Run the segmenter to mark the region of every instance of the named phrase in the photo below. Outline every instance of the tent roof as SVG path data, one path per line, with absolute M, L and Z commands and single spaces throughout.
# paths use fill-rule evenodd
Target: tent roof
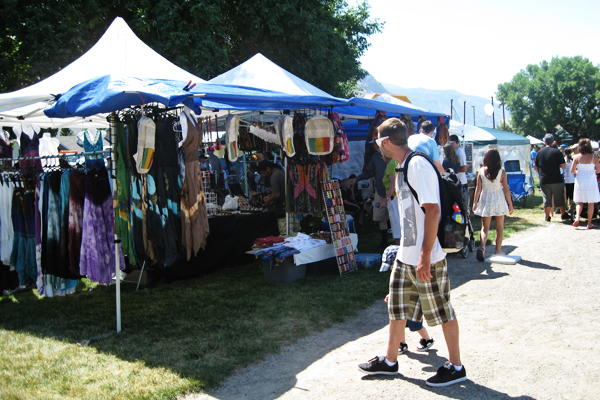
M 541 140 L 534 137 L 530 135 L 528 135 L 525 137 L 529 140 L 530 144 L 535 145 L 544 145 L 545 143 Z
M 76 86 L 62 95 L 52 107 L 45 110 L 47 116 L 53 118 L 73 117 L 77 116 L 82 117 L 119 110 L 138 104 L 156 102 L 170 107 L 185 104 L 199 114 L 201 107 L 212 109 L 235 110 L 273 110 L 321 107 L 329 107 L 341 104 L 345 104 L 346 100 L 327 97 L 287 94 L 263 89 L 206 83 L 199 83 L 189 91 L 182 90 L 187 82 L 159 79 L 144 79 L 114 74 L 91 79 Z
M 449 123 L 449 133 L 450 135 L 455 134 L 462 137 L 464 134 L 463 129 L 464 131 L 464 124 L 458 121 L 454 120 L 450 120 Z
M 54 99 L 53 95 L 64 93 L 74 86 L 95 77 L 110 74 L 132 75 L 141 78 L 169 79 L 182 81 L 205 82 L 204 80 L 190 73 L 175 65 L 157 53 L 137 37 L 122 18 L 117 17 L 111 24 L 105 33 L 94 46 L 79 58 L 55 74 L 38 83 L 17 91 L 0 94 L 0 114 L 3 118 L 0 125 L 10 125 L 11 118 L 18 122 L 16 117 L 26 115 L 31 112 L 38 110 L 27 118 L 28 122 L 45 126 L 50 126 L 54 125 L 53 121 L 45 120 L 41 112 Z M 39 116 L 41 120 L 32 120 Z M 60 125 L 66 121 L 58 121 Z
M 287 71 L 261 54 L 258 53 L 245 62 L 230 70 L 212 79 L 208 83 L 228 84 L 252 87 L 277 91 L 289 94 L 302 95 L 313 95 L 327 97 L 339 100 L 318 88 Z M 350 118 L 373 118 L 377 110 L 385 111 L 391 116 L 398 116 L 402 114 L 419 115 L 425 115 L 429 117 L 446 116 L 442 113 L 434 113 L 389 95 L 385 94 L 372 99 L 356 97 L 347 101 L 347 106 L 334 108 L 333 111 Z
M 498 145 L 517 145 L 530 144 L 529 139 L 520 135 L 510 132 L 490 128 L 473 126 L 471 125 L 464 125 L 463 128 L 464 136 L 464 140 L 479 145 L 497 144 Z
M 410 103 L 412 103 L 406 95 L 389 94 L 389 96 L 391 96 L 403 101 Z M 381 93 L 370 93 L 370 94 L 363 96 L 363 97 L 371 99 L 374 99 L 383 94 Z
M 448 117 L 443 113 L 433 112 L 404 101 L 387 94 L 383 94 L 373 99 L 368 99 L 359 97 L 355 97 L 347 101 L 350 106 L 333 108 L 333 111 L 337 112 L 340 116 L 351 118 L 373 118 L 376 110 L 385 111 L 388 117 L 398 117 L 405 115 L 417 116 L 421 115 L 433 120 L 437 117 Z
M 289 94 L 304 95 L 314 95 L 328 97 L 332 96 L 289 72 L 273 62 L 260 53 L 258 53 L 243 63 L 224 73 L 210 80 L 209 83 L 234 85 L 251 87 L 271 90 Z

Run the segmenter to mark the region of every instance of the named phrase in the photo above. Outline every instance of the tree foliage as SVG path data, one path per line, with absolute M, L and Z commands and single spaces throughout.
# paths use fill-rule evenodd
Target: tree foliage
M 534 136 L 540 138 L 547 132 L 555 133 L 558 129 L 562 128 L 573 136 L 574 142 L 583 137 L 594 138 L 600 138 L 600 69 L 592 64 L 589 60 L 580 56 L 571 57 L 553 58 L 550 62 L 544 61 L 537 65 L 531 64 L 514 76 L 512 81 L 498 85 L 497 97 L 505 100 L 506 105 L 512 114 L 512 121 L 514 128 L 522 134 Z
M 172 0 L 84 0 L 77 2 L 61 0 L 44 0 L 36 2 L 29 0 L 4 0 L 0 20 L 3 30 L 0 43 L 0 92 L 12 91 L 44 79 L 76 59 L 93 45 L 117 16 L 121 16 L 138 36 L 153 49 L 175 64 L 205 79 L 210 79 L 243 62 L 259 52 L 289 71 L 325 91 L 338 96 L 350 95 L 355 83 L 366 75 L 358 60 L 369 46 L 368 37 L 382 29 L 383 23 L 370 19 L 368 2 L 364 1 L 355 7 L 349 7 L 345 0 Z

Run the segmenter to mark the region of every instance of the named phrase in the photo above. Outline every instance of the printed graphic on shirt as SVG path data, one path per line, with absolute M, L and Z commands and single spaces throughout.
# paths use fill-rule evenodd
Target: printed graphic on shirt
M 412 198 L 412 194 L 409 187 L 404 181 L 404 173 L 400 172 L 397 179 L 400 185 L 400 202 L 399 204 L 401 219 L 403 226 L 402 232 L 403 238 L 403 247 L 414 247 L 417 243 L 417 223 L 415 209 L 415 204 Z

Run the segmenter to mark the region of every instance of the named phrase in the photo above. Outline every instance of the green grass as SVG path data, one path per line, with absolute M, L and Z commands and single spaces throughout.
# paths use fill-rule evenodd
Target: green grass
M 122 285 L 122 333 L 115 333 L 115 306 L 114 287 L 99 286 L 90 291 L 84 290 L 63 298 L 40 298 L 31 291 L 3 298 L 0 302 L 0 348 L 3 356 L 0 365 L 0 399 L 77 399 L 83 397 L 93 399 L 148 399 L 169 398 L 181 393 L 213 387 L 240 367 L 249 365 L 315 331 L 322 330 L 355 315 L 357 311 L 385 296 L 387 276 L 374 270 L 362 270 L 342 277 L 332 274 L 303 279 L 292 284 L 275 285 L 265 283 L 263 272 L 257 262 L 192 279 L 160 284 L 135 292 L 134 285 Z
M 115 333 L 115 287 L 97 286 L 85 281 L 78 286 L 76 293 L 65 297 L 46 298 L 29 291 L 0 298 L 0 399 L 168 399 L 185 393 L 214 387 L 238 369 L 259 361 L 315 331 L 320 331 L 345 320 L 384 297 L 387 292 L 388 274 L 379 273 L 375 268 L 345 275 L 330 274 L 302 279 L 292 284 L 267 284 L 258 262 L 248 264 L 187 280 L 153 284 L 136 292 L 134 284 L 122 284 L 122 333 Z M 516 208 L 513 217 L 506 218 L 506 235 L 543 223 L 540 195 L 536 192 L 536 197 L 528 199 L 528 208 Z M 359 249 L 364 253 L 381 253 L 379 232 L 368 216 L 359 231 Z M 480 230 L 480 218 L 473 218 L 474 230 Z

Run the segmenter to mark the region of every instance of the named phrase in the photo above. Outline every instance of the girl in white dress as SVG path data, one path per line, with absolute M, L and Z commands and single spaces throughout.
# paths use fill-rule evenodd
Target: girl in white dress
M 596 175 L 600 173 L 600 164 L 597 156 L 594 155 L 591 143 L 589 139 L 580 139 L 579 144 L 576 150 L 577 155 L 574 158 L 571 168 L 571 172 L 576 175 L 575 179 L 574 196 L 574 202 L 577 203 L 576 212 L 576 217 L 573 226 L 578 228 L 580 221 L 580 217 L 584 204 L 587 203 L 588 207 L 588 215 L 587 229 L 593 229 L 597 227 L 592 224 L 594 212 L 594 203 L 600 202 L 600 191 Z
M 484 261 L 485 248 L 492 217 L 496 218 L 496 247 L 495 254 L 503 254 L 501 248 L 503 237 L 504 215 L 513 213 L 513 206 L 510 191 L 508 187 L 506 173 L 501 167 L 501 159 L 499 153 L 496 149 L 490 149 L 485 155 L 483 161 L 483 165 L 478 174 L 473 206 L 474 214 L 482 216 L 481 242 L 480 247 L 477 251 L 476 257 L 480 261 Z

